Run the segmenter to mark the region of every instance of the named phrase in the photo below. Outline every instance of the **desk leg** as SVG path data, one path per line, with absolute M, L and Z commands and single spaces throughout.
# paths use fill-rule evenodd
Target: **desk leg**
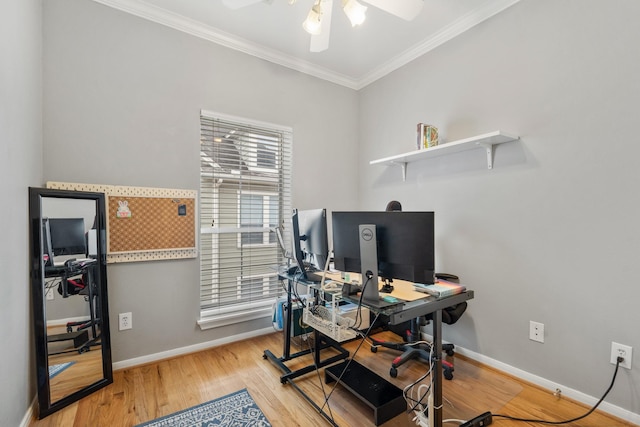
M 93 269 L 97 266 L 89 266 L 87 269 L 87 278 L 89 289 L 89 304 L 90 316 L 91 328 L 93 340 L 97 339 L 96 311 L 94 296 L 94 278 Z
M 293 319 L 292 291 L 293 286 L 293 282 L 290 278 L 288 281 L 287 298 L 285 318 L 283 328 L 284 338 L 283 342 L 283 346 L 282 359 L 286 361 L 290 359 L 291 339 L 291 323 Z
M 313 371 L 317 369 L 337 362 L 345 359 L 349 357 L 349 352 L 343 348 L 339 343 L 327 337 L 323 337 L 318 331 L 314 330 L 314 348 L 303 350 L 297 353 L 291 354 L 291 331 L 293 327 L 293 310 L 294 310 L 292 298 L 294 281 L 288 278 L 287 302 L 284 325 L 283 326 L 283 346 L 282 357 L 277 357 L 270 350 L 265 350 L 262 358 L 270 360 L 278 366 L 284 374 L 280 378 L 282 385 L 292 379 Z M 292 371 L 283 363 L 285 362 L 311 353 L 313 353 L 314 363 L 302 368 Z M 320 351 L 329 348 L 333 348 L 340 353 L 325 360 L 321 360 L 320 355 Z
M 281 376 L 281 381 L 284 385 L 285 381 L 296 378 L 321 368 L 349 358 L 349 351 L 344 349 L 340 344 L 328 337 L 324 336 L 316 330 L 314 330 L 314 342 L 313 355 L 314 363 L 298 369 L 294 371 L 287 370 L 283 376 Z M 320 354 L 321 350 L 331 348 L 338 351 L 338 354 L 331 356 L 326 359 L 322 360 Z
M 433 322 L 433 327 L 434 363 L 433 383 L 434 391 L 434 396 L 433 400 L 434 408 L 434 426 L 441 427 L 443 419 L 442 398 L 442 381 L 443 377 L 442 360 L 442 338 L 441 333 L 442 315 L 441 310 L 436 310 L 433 314 L 432 320 Z
M 290 375 L 295 375 L 297 374 L 293 372 L 283 363 L 285 362 L 310 353 L 313 350 L 303 350 L 294 354 L 291 354 L 291 331 L 293 319 L 293 302 L 292 297 L 294 280 L 288 279 L 287 282 L 287 301 L 284 307 L 283 344 L 282 356 L 280 357 L 275 356 L 271 351 L 267 350 L 264 351 L 263 358 L 271 360 L 274 363 L 286 374 L 281 377 L 281 383 L 284 384 Z
M 300 395 L 302 395 L 305 400 L 312 405 L 317 412 L 334 427 L 340 427 L 336 424 L 331 415 L 328 414 L 309 397 L 304 390 L 300 389 L 297 384 L 290 378 L 286 381 L 297 390 Z

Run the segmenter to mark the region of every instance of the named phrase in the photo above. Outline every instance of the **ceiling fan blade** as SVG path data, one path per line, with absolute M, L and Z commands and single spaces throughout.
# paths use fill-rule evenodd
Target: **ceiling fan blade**
M 408 21 L 412 20 L 419 14 L 422 9 L 424 4 L 424 0 L 363 0 L 363 1 L 384 11 Z
M 322 15 L 321 28 L 320 34 L 316 35 L 311 35 L 310 50 L 312 52 L 321 52 L 328 49 L 330 36 L 332 11 L 333 1 L 331 0 L 322 0 L 321 5 L 323 13 Z
M 261 2 L 263 0 L 222 0 L 222 3 L 227 7 L 234 10 L 254 4 Z

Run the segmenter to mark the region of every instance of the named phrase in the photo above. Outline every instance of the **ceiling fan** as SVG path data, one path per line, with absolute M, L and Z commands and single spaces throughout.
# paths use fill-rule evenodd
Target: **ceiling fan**
M 332 11 L 334 0 L 314 0 L 314 3 L 306 19 L 303 23 L 303 28 L 311 35 L 310 52 L 322 52 L 328 48 L 330 32 Z M 400 18 L 410 21 L 416 17 L 422 9 L 424 0 L 359 0 Z M 335 0 L 341 2 L 344 11 L 351 21 L 352 26 L 360 25 L 364 20 L 367 7 L 363 5 L 357 0 Z M 223 4 L 231 9 L 237 9 L 261 2 L 272 3 L 274 0 L 222 0 Z M 289 4 L 293 4 L 298 0 L 288 0 Z

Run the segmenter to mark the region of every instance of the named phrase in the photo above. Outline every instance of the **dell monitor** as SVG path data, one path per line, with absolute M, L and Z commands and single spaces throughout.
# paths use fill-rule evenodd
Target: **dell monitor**
M 371 293 L 367 299 L 377 299 L 377 277 L 388 279 L 397 279 L 426 284 L 434 284 L 435 265 L 434 212 L 421 212 L 355 211 L 353 212 L 333 212 L 332 219 L 334 265 L 337 270 L 348 272 L 362 272 L 371 271 L 371 281 L 376 285 L 368 289 Z M 368 266 L 372 265 L 371 261 L 361 258 L 361 241 L 365 246 L 365 254 L 374 254 L 374 266 L 377 260 L 377 272 L 373 266 L 363 271 L 363 261 Z M 371 236 L 376 243 L 366 245 Z M 363 275 L 363 286 L 368 279 Z M 361 224 L 369 226 L 361 228 Z
M 293 209 L 292 222 L 294 253 L 298 266 L 302 273 L 306 275 L 306 270 L 324 270 L 329 253 L 328 242 L 327 222 L 325 209 L 303 210 Z

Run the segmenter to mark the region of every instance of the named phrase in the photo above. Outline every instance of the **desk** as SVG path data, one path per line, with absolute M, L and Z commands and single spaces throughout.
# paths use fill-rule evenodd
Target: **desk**
M 89 305 L 89 320 L 78 322 L 68 322 L 66 326 L 67 334 L 59 334 L 48 337 L 48 342 L 70 340 L 74 340 L 74 347 L 80 354 L 90 350 L 90 346 L 98 342 L 100 335 L 97 327 L 100 320 L 96 315 L 100 302 L 95 291 L 94 275 L 97 264 L 96 260 L 91 259 L 75 262 L 69 262 L 62 265 L 45 266 L 44 278 L 52 278 L 60 281 L 61 291 L 63 299 L 76 294 L 74 293 L 69 293 L 68 284 L 68 280 L 77 276 L 85 276 L 85 286 L 86 292 L 82 291 L 78 295 L 85 297 L 86 295 Z M 91 338 L 89 338 L 86 329 L 91 329 Z M 76 332 L 73 332 L 73 327 L 77 327 Z M 51 355 L 60 353 L 48 353 Z M 44 286 L 48 286 L 45 282 Z
M 474 291 L 468 290 L 462 293 L 439 299 L 428 295 L 416 292 L 416 299 L 382 307 L 374 305 L 370 305 L 363 301 L 363 305 L 367 306 L 373 312 L 387 316 L 391 324 L 397 324 L 423 316 L 432 314 L 434 358 L 433 385 L 433 394 L 434 412 L 433 426 L 442 427 L 442 331 L 442 310 L 446 308 L 474 298 Z M 288 351 L 290 344 L 290 334 L 287 325 L 290 321 L 291 310 L 289 310 L 285 326 L 283 357 L 279 359 L 266 349 L 263 358 L 273 360 L 285 373 L 280 379 L 283 384 L 287 382 L 294 386 L 303 396 L 310 403 L 333 425 L 336 425 L 331 418 L 326 415 L 317 404 L 295 385 L 294 378 L 314 370 L 316 366 L 312 365 L 295 372 L 290 371 L 282 362 L 303 354 L 308 354 L 308 351 L 291 355 Z M 412 291 L 412 284 L 404 281 L 394 281 L 394 287 L 398 288 L 398 292 L 405 292 Z M 288 303 L 291 303 L 292 286 L 296 278 L 284 274 L 279 275 L 288 281 Z M 330 361 L 322 361 L 317 367 L 325 366 L 348 357 L 348 352 L 342 349 L 347 354 L 342 353 Z M 316 344 L 314 361 L 319 362 L 320 346 Z M 339 279 L 339 274 L 334 273 L 326 277 L 334 280 Z M 358 304 L 358 299 L 354 296 L 348 299 Z M 321 339 L 321 334 L 315 331 L 314 336 Z M 301 281 L 304 285 L 312 285 L 312 283 Z M 332 342 L 333 347 L 336 343 L 340 349 L 339 343 Z M 407 289 L 409 285 L 411 289 Z

